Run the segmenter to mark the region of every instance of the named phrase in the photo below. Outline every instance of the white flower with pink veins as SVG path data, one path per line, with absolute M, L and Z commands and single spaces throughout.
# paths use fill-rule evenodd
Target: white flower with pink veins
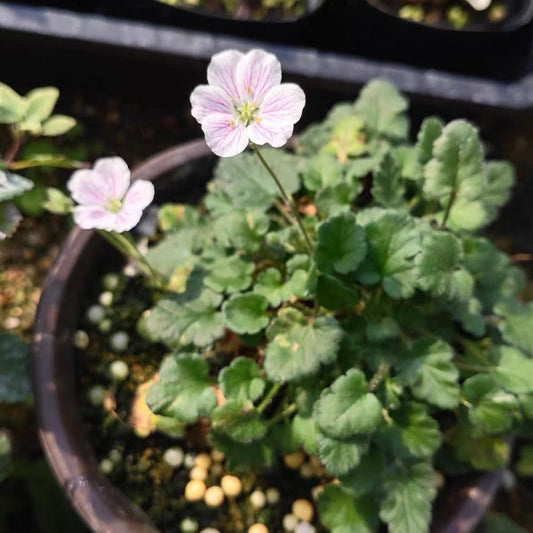
M 253 49 L 245 54 L 235 50 L 223 51 L 213 56 L 207 70 L 208 85 L 196 86 L 191 95 L 192 115 L 201 125 L 208 145 L 215 154 L 222 157 L 231 157 L 244 151 L 250 142 L 259 145 L 269 144 L 274 147 L 283 146 L 292 134 L 295 123 L 300 119 L 305 102 L 305 94 L 299 86 L 293 83 L 281 83 L 281 66 L 275 55 L 259 49 Z
M 145 180 L 137 180 L 130 186 L 131 173 L 125 161 L 119 157 L 99 158 L 91 169 L 83 169 L 75 171 L 67 184 L 73 200 L 79 205 L 74 207 L 74 222 L 83 229 L 97 229 L 121 233 L 132 229 L 139 221 L 143 211 L 153 200 L 155 191 L 152 183 Z

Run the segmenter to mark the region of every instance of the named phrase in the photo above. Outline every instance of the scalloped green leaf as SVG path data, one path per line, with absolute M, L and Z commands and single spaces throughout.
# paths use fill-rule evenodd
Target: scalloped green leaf
M 11 203 L 7 202 L 0 202 L 0 241 L 11 237 L 15 232 L 23 217 L 19 210 Z
M 376 202 L 384 207 L 389 207 L 394 208 L 402 206 L 406 204 L 405 196 L 405 185 L 402 179 L 401 170 L 391 153 L 387 153 L 376 170 L 374 174 L 371 193 Z
M 28 105 L 24 117 L 26 121 L 41 123 L 50 117 L 59 96 L 59 90 L 55 87 L 40 87 L 30 91 L 25 95 L 28 101 Z
M 377 427 L 381 420 L 381 413 L 382 407 L 377 397 L 372 393 L 368 391 L 368 385 L 364 375 L 359 369 L 352 369 L 335 380 L 331 386 L 324 389 L 314 407 L 313 414 L 321 431 L 333 438 L 344 438 L 356 435 L 372 433 Z
M 382 483 L 386 465 L 384 452 L 377 448 L 373 448 L 361 455 L 358 466 L 346 473 L 338 476 L 342 486 L 352 494 L 356 498 L 371 492 Z
M 452 361 L 454 353 L 452 347 L 441 340 L 427 337 L 419 339 L 414 342 L 410 350 L 402 354 L 395 363 L 398 373 L 398 377 L 403 384 L 410 386 L 416 398 L 445 409 L 449 409 L 458 405 L 460 398 L 460 393 L 458 381 L 459 373 Z
M 214 291 L 220 293 L 224 292 L 229 294 L 241 291 L 247 289 L 250 285 L 252 281 L 252 276 L 255 266 L 253 262 L 242 259 L 238 254 L 227 257 L 217 258 L 210 267 L 210 272 L 204 281 L 205 285 Z
M 321 461 L 331 475 L 337 476 L 345 474 L 359 465 L 361 454 L 361 447 L 362 443 L 356 438 L 346 439 L 337 439 L 329 437 L 319 431 L 316 436 L 318 448 L 318 454 Z
M 27 99 L 19 95 L 12 88 L 5 84 L 0 82 L 0 123 L 11 124 L 21 121 L 23 118 L 29 103 Z
M 346 284 L 340 279 L 334 276 L 321 274 L 317 278 L 316 293 L 316 297 L 319 304 L 329 309 L 333 310 L 346 309 L 354 306 L 361 298 L 359 291 L 357 289 Z
M 306 287 L 308 279 L 308 273 L 300 269 L 295 270 L 287 282 L 284 282 L 280 271 L 275 268 L 268 268 L 258 274 L 253 289 L 255 293 L 263 295 L 267 299 L 271 306 L 275 307 L 279 306 L 282 302 L 287 301 L 293 296 L 300 297 L 304 297 L 306 291 Z
M 235 332 L 243 334 L 256 334 L 268 325 L 270 319 L 267 313 L 268 305 L 268 301 L 264 296 L 254 293 L 234 294 L 229 300 L 225 302 L 222 309 L 227 326 Z
M 504 389 L 510 392 L 517 393 L 529 393 L 533 392 L 533 359 L 528 357 L 519 350 L 509 346 L 502 346 L 495 349 L 494 354 L 494 358 L 496 362 L 496 367 L 491 371 L 491 375 L 496 382 Z
M 0 170 L 0 203 L 14 198 L 33 188 L 34 184 L 33 181 L 18 175 Z
M 355 221 L 355 216 L 351 213 L 343 213 L 330 218 L 319 225 L 317 233 L 317 240 L 314 253 L 314 259 L 318 268 L 324 272 L 337 272 L 343 274 L 355 271 L 366 255 L 367 246 L 365 240 L 365 231 Z
M 302 174 L 302 180 L 306 188 L 312 191 L 318 191 L 326 187 L 335 186 L 344 182 L 344 167 L 335 156 L 329 153 L 318 153 L 309 158 Z
M 305 451 L 310 454 L 318 453 L 316 421 L 310 416 L 303 416 L 300 414 L 296 414 L 291 421 L 291 433 L 292 439 L 298 446 L 302 446 Z
M 342 163 L 346 163 L 350 157 L 357 157 L 367 152 L 368 148 L 365 141 L 365 136 L 362 131 L 364 124 L 360 117 L 353 115 L 346 115 L 339 120 L 334 126 L 329 143 L 322 148 L 323 152 L 335 155 L 338 161 Z
M 502 317 L 498 326 L 505 341 L 529 353 L 533 353 L 533 329 L 531 325 L 533 322 L 533 302 L 523 303 L 519 301 L 508 301 L 500 304 L 495 307 L 495 313 Z
M 351 210 L 354 199 L 358 195 L 362 188 L 359 183 L 341 183 L 336 185 L 325 187 L 318 192 L 315 198 L 315 202 L 319 213 L 323 216 L 331 217 Z
M 220 216 L 214 220 L 214 233 L 218 241 L 225 246 L 230 246 L 250 252 L 255 252 L 260 249 L 263 243 L 263 236 L 268 232 L 270 221 L 266 214 L 260 210 L 255 210 L 235 209 Z
M 252 359 L 242 356 L 240 356 L 235 359 L 227 366 L 222 369 L 219 374 L 219 382 L 222 392 L 226 398 L 241 400 L 249 400 L 254 401 L 263 394 L 266 382 L 262 379 L 260 370 L 256 362 Z
M 57 136 L 62 135 L 66 133 L 72 129 L 77 123 L 75 119 L 69 116 L 57 114 L 52 116 L 43 123 L 42 126 L 41 134 L 45 136 Z
M 179 422 L 190 423 L 194 422 L 200 417 L 209 415 L 217 405 L 217 400 L 214 389 L 208 378 L 208 364 L 200 355 L 192 353 L 179 353 L 166 356 L 163 360 L 159 372 L 159 379 L 150 387 L 146 396 L 146 401 L 149 407 L 154 413 L 175 417 Z
M 213 429 L 218 432 L 225 435 L 234 441 L 243 444 L 247 444 L 261 439 L 267 434 L 267 424 L 250 400 L 230 399 L 216 408 L 210 415 Z
M 493 160 L 487 162 L 486 166 L 487 178 L 487 182 L 485 190 L 483 194 L 483 202 L 487 209 L 491 214 L 491 219 L 495 217 L 499 208 L 506 204 L 511 197 L 512 189 L 516 180 L 514 167 L 510 162 Z
M 322 316 L 312 320 L 308 320 L 298 311 L 289 308 L 279 312 L 276 318 L 267 332 L 270 342 L 266 345 L 264 367 L 270 379 L 274 381 L 281 382 L 297 380 L 317 372 L 321 365 L 332 363 L 336 358 L 343 332 L 336 319 L 330 316 Z

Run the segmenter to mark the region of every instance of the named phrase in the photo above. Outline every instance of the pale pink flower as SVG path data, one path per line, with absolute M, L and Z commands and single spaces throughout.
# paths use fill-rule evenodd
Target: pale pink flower
M 259 49 L 254 49 L 244 54 L 235 50 L 223 51 L 213 56 L 207 70 L 207 80 L 209 85 L 196 86 L 191 95 L 192 114 L 201 125 L 208 145 L 217 156 L 231 157 L 245 150 L 250 142 L 259 145 L 268 144 L 274 147 L 279 147 L 285 144 L 293 132 L 294 124 L 300 119 L 305 102 L 305 94 L 299 86 L 293 83 L 281 83 L 281 64 L 274 55 Z
M 131 173 L 125 161 L 119 157 L 99 158 L 91 169 L 84 169 L 74 172 L 67 185 L 73 199 L 78 205 L 74 209 L 74 222 L 83 229 L 98 229 L 120 233 L 132 229 L 139 221 L 143 211 L 152 201 L 154 197 L 154 187 L 151 182 L 144 180 L 137 180 L 130 186 Z

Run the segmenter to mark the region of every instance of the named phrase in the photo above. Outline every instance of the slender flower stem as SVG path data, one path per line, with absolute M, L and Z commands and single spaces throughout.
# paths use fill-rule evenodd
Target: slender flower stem
M 387 375 L 391 365 L 390 363 L 382 363 L 372 378 L 368 386 L 369 392 L 373 392 L 381 382 Z
M 281 387 L 283 385 L 280 383 L 275 383 L 271 388 L 267 394 L 258 406 L 257 409 L 258 412 L 263 412 L 264 410 Z
M 441 225 L 441 229 L 444 229 L 445 226 L 452 208 L 454 202 L 457 195 L 457 190 L 453 189 L 450 194 L 447 205 L 446 206 L 445 211 Z
M 269 428 L 273 427 L 278 421 L 290 415 L 296 411 L 297 407 L 296 403 L 292 403 L 286 408 L 282 411 L 277 414 L 270 419 L 267 424 Z
M 309 237 L 304 227 L 293 198 L 284 188 L 277 176 L 273 170 L 264 158 L 258 146 L 250 142 L 251 147 L 256 154 L 263 165 L 276 184 L 280 191 L 283 199 L 290 208 L 297 223 L 304 237 L 309 254 L 312 255 L 313 250 L 313 246 Z

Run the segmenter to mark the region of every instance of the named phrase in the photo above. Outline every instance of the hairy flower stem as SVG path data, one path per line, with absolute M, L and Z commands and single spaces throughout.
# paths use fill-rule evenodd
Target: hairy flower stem
M 312 255 L 313 250 L 313 246 L 309 237 L 304 227 L 293 198 L 290 194 L 286 192 L 282 184 L 273 170 L 264 158 L 257 145 L 250 143 L 251 147 L 256 154 L 263 165 L 278 187 L 284 200 L 291 210 L 295 220 L 304 237 L 309 255 Z
M 131 235 L 127 232 L 121 233 L 113 232 L 109 232 L 102 230 L 98 230 L 98 233 L 104 237 L 107 241 L 120 251 L 124 255 L 133 259 L 137 262 L 142 270 L 144 275 L 154 282 L 158 288 L 164 288 L 168 281 L 158 272 L 153 269 L 138 249 Z
M 447 205 L 446 206 L 445 211 L 441 225 L 441 229 L 444 229 L 450 213 L 454 202 L 457 195 L 457 190 L 453 189 L 450 194 Z
M 269 420 L 267 424 L 268 428 L 272 428 L 274 426 L 281 420 L 286 417 L 291 415 L 292 414 L 296 411 L 298 407 L 297 407 L 296 403 L 292 403 L 286 408 L 274 416 Z
M 279 390 L 283 384 L 279 383 L 275 383 L 271 388 L 267 394 L 263 399 L 259 405 L 258 404 L 257 411 L 261 414 L 264 410 L 269 404 L 272 399 Z
M 373 392 L 388 374 L 391 364 L 389 363 L 382 363 L 372 378 L 368 386 L 369 392 Z

